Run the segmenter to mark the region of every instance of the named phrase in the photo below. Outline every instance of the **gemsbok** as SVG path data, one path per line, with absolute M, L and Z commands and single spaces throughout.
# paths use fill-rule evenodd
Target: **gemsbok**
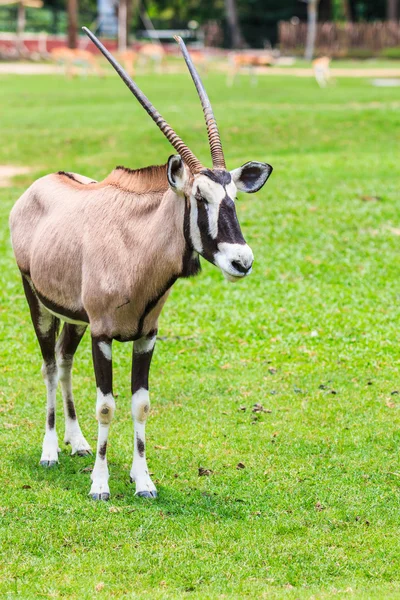
M 86 33 L 107 59 L 177 152 L 163 165 L 134 170 L 118 166 L 101 183 L 77 174 L 62 171 L 48 175 L 34 182 L 15 204 L 10 217 L 12 243 L 43 359 L 42 372 L 47 390 L 47 417 L 40 464 L 49 467 L 57 464 L 59 448 L 55 424 L 56 389 L 60 380 L 66 421 L 64 442 L 71 445 L 72 454 L 83 455 L 92 452 L 79 427 L 72 391 L 71 373 L 74 354 L 88 325 L 91 332 L 93 360 L 97 390 L 96 415 L 98 426 L 97 450 L 89 495 L 95 500 L 108 500 L 110 495 L 106 454 L 109 429 L 115 410 L 112 383 L 112 341 L 133 341 L 132 384 L 132 415 L 134 422 L 134 452 L 130 476 L 138 496 L 156 497 L 157 493 L 148 471 L 145 453 L 145 425 L 150 409 L 148 385 L 149 370 L 156 339 L 158 318 L 172 286 L 178 278 L 196 275 L 200 270 L 199 255 L 218 267 L 229 281 L 238 281 L 251 272 L 254 255 L 242 236 L 235 209 L 236 191 L 255 192 L 264 185 L 272 170 L 269 164 L 251 161 L 232 171 L 227 171 L 219 134 L 209 99 L 182 39 L 177 39 L 200 98 L 205 117 L 213 167 L 206 169 L 94 35 L 84 27 Z M 65 322 L 57 340 L 60 320 Z

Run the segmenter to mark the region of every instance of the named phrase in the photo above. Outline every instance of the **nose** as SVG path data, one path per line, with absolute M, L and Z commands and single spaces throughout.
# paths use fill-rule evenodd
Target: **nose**
M 242 257 L 244 258 L 234 260 L 232 261 L 231 262 L 232 267 L 237 271 L 241 273 L 246 274 L 250 271 L 253 263 L 253 259 L 251 258 L 246 258 Z

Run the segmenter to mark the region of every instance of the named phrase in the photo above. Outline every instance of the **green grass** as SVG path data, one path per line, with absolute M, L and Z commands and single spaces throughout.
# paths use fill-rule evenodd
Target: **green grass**
M 138 167 L 166 160 L 172 149 L 117 78 L 68 81 L 57 77 L 1 77 L 0 82 L 0 164 L 30 165 L 35 171 L 0 190 L 1 230 L 1 387 L 0 598 L 193 598 L 400 598 L 400 484 L 399 445 L 400 373 L 399 325 L 400 321 L 399 90 L 373 88 L 367 80 L 339 79 L 335 86 L 320 91 L 313 80 L 293 78 L 259 78 L 258 87 L 251 88 L 245 75 L 229 90 L 223 78 L 209 76 L 206 81 L 222 133 L 229 169 L 251 160 L 268 160 L 276 169 L 262 192 L 241 197 L 237 208 L 243 231 L 257 258 L 252 276 L 240 285 L 230 286 L 208 262 L 199 278 L 177 282 L 163 313 L 151 374 L 152 415 L 148 422 L 148 458 L 160 495 L 154 503 L 137 499 L 128 481 L 132 450 L 129 385 L 131 344 L 115 344 L 115 386 L 117 410 L 109 441 L 112 501 L 98 504 L 88 499 L 90 459 L 72 458 L 63 446 L 58 469 L 42 470 L 38 465 L 45 418 L 45 395 L 40 373 L 41 360 L 9 242 L 7 219 L 10 207 L 35 177 L 64 168 L 101 179 L 117 164 Z M 140 85 L 203 161 L 210 162 L 199 103 L 187 76 L 139 77 Z M 74 387 L 82 428 L 92 446 L 96 442 L 95 391 L 88 335 L 77 352 Z M 199 466 L 214 470 L 210 477 L 198 477 Z M 251 413 L 257 401 L 272 413 Z M 63 435 L 60 401 L 57 411 L 59 436 Z

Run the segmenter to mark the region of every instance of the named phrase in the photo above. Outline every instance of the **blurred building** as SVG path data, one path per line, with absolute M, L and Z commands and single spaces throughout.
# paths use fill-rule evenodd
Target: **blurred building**
M 116 36 L 118 28 L 117 9 L 116 4 L 114 0 L 97 0 L 98 19 L 99 27 L 99 31 L 102 35 L 111 36 Z

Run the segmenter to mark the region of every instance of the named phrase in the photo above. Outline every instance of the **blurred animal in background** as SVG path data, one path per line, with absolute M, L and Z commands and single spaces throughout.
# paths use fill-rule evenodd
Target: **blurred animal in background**
M 135 76 L 138 59 L 139 55 L 136 51 L 131 49 L 124 51 L 117 54 L 119 61 L 122 65 L 127 73 L 131 76 Z
M 95 55 L 89 51 L 81 49 L 71 49 L 67 47 L 59 47 L 50 51 L 50 56 L 55 62 L 64 66 L 64 72 L 67 77 L 71 77 L 82 73 L 86 75 L 93 70 L 97 75 L 102 77 L 104 75 L 103 71 L 98 64 Z
M 251 84 L 256 86 L 257 80 L 257 69 L 261 67 L 268 67 L 274 65 L 274 58 L 271 52 L 267 50 L 256 50 L 250 51 L 244 50 L 246 51 L 234 52 L 229 55 L 229 59 L 230 67 L 227 81 L 227 85 L 232 86 L 236 76 L 244 67 L 247 71 L 251 78 Z
M 163 47 L 161 43 L 143 43 L 139 49 L 138 64 L 141 67 L 146 67 L 151 63 L 155 72 L 161 73 L 163 69 L 166 55 Z
M 194 63 L 197 69 L 204 75 L 206 75 L 208 71 L 209 62 L 211 57 L 209 52 L 205 49 L 191 48 L 191 56 Z
M 317 82 L 320 87 L 326 87 L 331 79 L 330 66 L 331 59 L 326 56 L 315 59 L 312 63 L 315 78 Z

